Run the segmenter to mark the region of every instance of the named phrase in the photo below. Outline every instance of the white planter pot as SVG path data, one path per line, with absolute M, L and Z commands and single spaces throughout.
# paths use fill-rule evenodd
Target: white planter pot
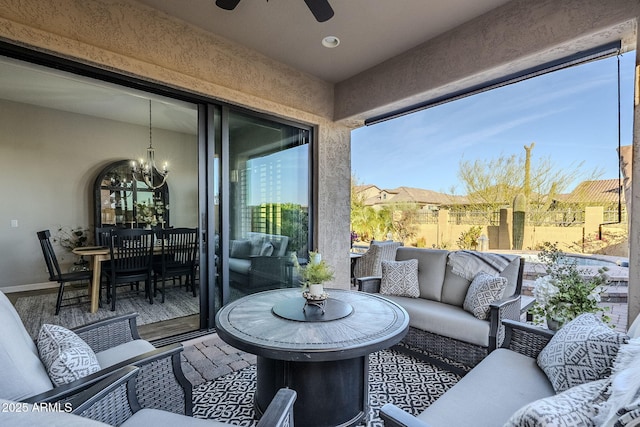
M 324 292 L 323 284 L 310 284 L 309 287 L 309 294 L 313 296 L 321 296 Z

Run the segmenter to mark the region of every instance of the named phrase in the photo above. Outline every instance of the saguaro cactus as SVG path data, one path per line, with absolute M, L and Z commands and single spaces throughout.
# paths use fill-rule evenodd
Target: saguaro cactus
M 524 236 L 524 232 L 526 209 L 527 201 L 526 196 L 522 193 L 520 193 L 515 196 L 513 203 L 513 249 L 518 250 L 522 250 L 523 246 Z

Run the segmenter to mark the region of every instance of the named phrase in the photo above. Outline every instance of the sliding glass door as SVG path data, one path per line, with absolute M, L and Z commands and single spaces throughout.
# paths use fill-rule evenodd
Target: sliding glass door
M 11 203 L 3 208 L 15 227 L 0 234 L 8 242 L 19 240 L 22 246 L 5 251 L 9 256 L 0 262 L 9 273 L 0 286 L 34 285 L 48 281 L 35 246 L 34 230 L 68 227 L 92 230 L 106 224 L 123 227 L 143 226 L 150 222 L 136 213 L 140 203 L 153 208 L 160 227 L 197 227 L 201 237 L 198 261 L 198 284 L 196 297 L 180 288 L 181 280 L 172 280 L 166 288 L 165 306 L 176 305 L 187 299 L 189 309 L 155 328 L 159 339 L 214 327 L 214 314 L 225 303 L 240 296 L 267 289 L 298 286 L 296 265 L 305 261 L 312 246 L 310 229 L 311 128 L 246 111 L 241 111 L 209 99 L 157 85 L 121 78 L 118 74 L 96 69 L 82 69 L 82 75 L 58 70 L 61 59 L 20 49 L 16 52 L 0 42 L 0 57 L 0 106 L 3 112 L 0 127 L 6 137 L 0 143 L 0 173 L 13 187 Z M 152 145 L 159 162 L 167 161 L 170 175 L 161 190 L 138 187 L 132 193 L 131 161 L 145 155 L 145 148 Z M 76 257 L 57 248 L 64 268 L 69 268 Z M 66 70 L 75 70 L 76 64 L 64 60 Z M 14 176 L 25 176 L 30 179 L 14 180 Z M 149 308 L 160 312 L 160 305 Z
M 228 292 L 225 302 L 252 293 L 269 289 L 298 286 L 296 267 L 298 260 L 303 263 L 310 248 L 310 129 L 245 113 L 230 111 L 228 118 L 228 185 L 229 223 Z

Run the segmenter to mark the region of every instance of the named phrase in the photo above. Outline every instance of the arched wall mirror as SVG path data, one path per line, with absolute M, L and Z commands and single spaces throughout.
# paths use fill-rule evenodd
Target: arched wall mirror
M 144 182 L 134 180 L 131 168 L 131 160 L 121 160 L 113 163 L 104 168 L 98 175 L 94 184 L 94 221 L 95 227 L 106 227 L 111 226 L 127 228 L 140 228 L 150 226 L 170 227 L 169 206 L 169 190 L 167 184 L 155 190 L 150 189 Z M 162 182 L 162 177 L 158 174 L 158 182 Z

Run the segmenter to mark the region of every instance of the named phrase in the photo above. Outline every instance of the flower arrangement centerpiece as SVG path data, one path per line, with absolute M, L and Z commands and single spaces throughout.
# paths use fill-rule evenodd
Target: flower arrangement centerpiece
M 74 227 L 60 226 L 57 230 L 57 232 L 54 238 L 54 242 L 56 242 L 63 248 L 70 252 L 77 248 L 87 246 L 89 242 L 89 229 L 84 227 Z
M 327 294 L 325 294 L 323 285 L 324 283 L 333 279 L 334 274 L 330 266 L 322 258 L 318 252 L 309 252 L 309 260 L 308 264 L 299 268 L 303 286 L 303 292 L 312 298 L 321 298 Z
M 609 279 L 606 273 L 608 269 L 604 267 L 600 268 L 595 276 L 585 277 L 577 267 L 577 261 L 568 259 L 564 253 L 553 244 L 546 242 L 538 257 L 545 266 L 546 275 L 535 280 L 533 294 L 536 301 L 531 313 L 540 321 L 545 318 L 550 329 L 556 329 L 583 313 L 600 313 L 604 322 L 609 322 L 610 318 L 604 314 L 608 307 L 598 306 Z
M 164 204 L 161 200 L 157 200 L 152 203 L 147 203 L 146 201 L 141 203 L 136 203 L 137 215 L 136 217 L 137 221 L 145 224 L 149 226 L 155 226 L 159 223 L 163 223 L 165 208 Z

